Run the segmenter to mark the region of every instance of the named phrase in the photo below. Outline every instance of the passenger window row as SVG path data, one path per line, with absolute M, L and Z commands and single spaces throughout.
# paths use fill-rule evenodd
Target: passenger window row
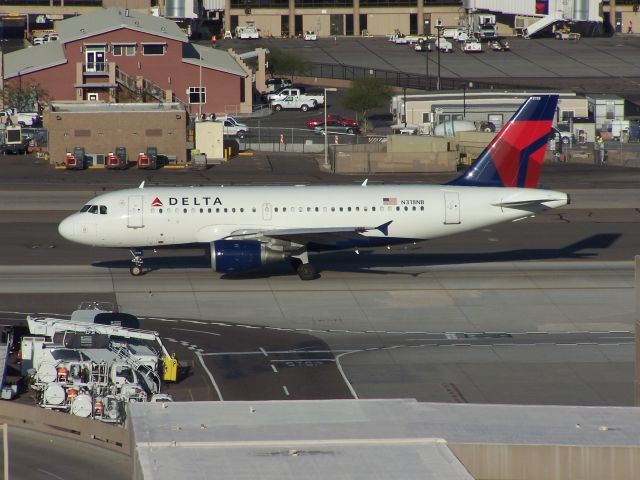
M 352 207 L 289 207 L 273 207 L 273 213 L 286 213 L 287 210 L 291 213 L 301 213 L 305 212 L 310 213 L 323 211 L 321 213 L 350 212 L 366 212 L 370 211 L 374 212 L 378 211 L 385 212 L 385 206 L 377 207 Z M 151 210 L 152 214 L 156 213 L 160 214 L 167 213 L 167 214 L 174 213 L 202 213 L 245 213 L 245 208 L 230 208 L 223 207 L 213 208 L 193 208 L 160 208 Z M 386 211 L 395 211 L 399 212 L 404 211 L 425 211 L 424 205 L 414 206 L 387 206 Z M 257 209 L 254 206 L 251 210 L 252 213 L 256 213 Z

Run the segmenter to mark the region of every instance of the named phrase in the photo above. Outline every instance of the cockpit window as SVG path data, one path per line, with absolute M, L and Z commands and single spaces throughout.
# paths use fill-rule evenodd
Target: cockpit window
M 84 205 L 81 209 L 80 211 L 81 213 L 86 212 L 90 209 L 91 205 Z
M 101 205 L 100 204 L 99 209 L 101 215 L 106 215 L 107 213 L 107 206 Z
M 96 214 L 98 213 L 98 207 L 97 205 L 93 205 L 88 209 L 89 213 Z

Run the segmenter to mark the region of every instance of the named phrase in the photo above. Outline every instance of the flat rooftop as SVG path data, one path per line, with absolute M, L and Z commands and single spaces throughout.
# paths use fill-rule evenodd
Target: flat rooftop
M 129 417 L 140 470 L 145 479 L 170 479 L 187 470 L 194 479 L 206 478 L 213 470 L 219 479 L 252 478 L 385 478 L 421 479 L 440 478 L 472 478 L 446 444 L 478 444 L 596 446 L 637 446 L 640 435 L 640 419 L 635 408 L 615 407 L 526 406 L 420 403 L 414 400 L 344 400 L 245 402 L 194 402 L 158 404 L 129 404 Z

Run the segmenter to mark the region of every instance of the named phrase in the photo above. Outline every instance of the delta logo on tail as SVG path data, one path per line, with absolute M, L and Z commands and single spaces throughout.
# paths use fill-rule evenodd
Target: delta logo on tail
M 464 174 L 449 183 L 448 185 L 535 188 L 537 187 L 546 147 L 559 97 L 558 95 L 543 95 L 530 97 L 520 108 Z

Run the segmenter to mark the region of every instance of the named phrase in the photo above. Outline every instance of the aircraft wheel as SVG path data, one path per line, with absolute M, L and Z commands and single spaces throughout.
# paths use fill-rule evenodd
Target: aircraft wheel
M 297 272 L 301 280 L 314 280 L 317 276 L 317 272 L 314 266 L 309 263 L 305 263 L 307 264 L 302 264 L 297 268 Z
M 139 265 L 132 265 L 130 268 L 130 272 L 132 276 L 140 276 L 142 273 L 142 267 Z

